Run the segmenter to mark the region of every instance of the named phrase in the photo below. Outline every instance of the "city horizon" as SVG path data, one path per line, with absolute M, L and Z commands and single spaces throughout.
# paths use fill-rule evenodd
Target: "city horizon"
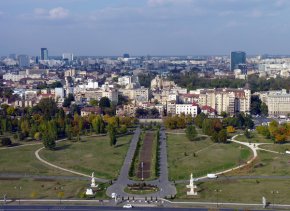
M 217 1 L 203 0 L 143 0 L 139 1 L 125 0 L 115 0 L 94 2 L 86 0 L 82 1 L 78 0 L 71 1 L 63 0 L 50 1 L 46 0 L 41 1 L 29 0 L 22 2 L 13 0 L 0 2 L 0 24 L 2 28 L 0 38 L 2 42 L 0 50 L 0 55 L 7 55 L 14 52 L 31 55 L 37 55 L 39 46 L 45 46 L 50 49 L 50 55 L 59 55 L 64 52 L 75 52 L 81 55 L 121 55 L 124 51 L 134 55 L 225 55 L 234 49 L 242 49 L 249 54 L 258 55 L 264 52 L 274 55 L 280 54 L 289 55 L 287 43 L 290 32 L 283 20 L 288 19 L 289 15 L 290 2 L 283 0 L 269 0 L 266 5 L 260 1 L 237 1 L 221 0 Z

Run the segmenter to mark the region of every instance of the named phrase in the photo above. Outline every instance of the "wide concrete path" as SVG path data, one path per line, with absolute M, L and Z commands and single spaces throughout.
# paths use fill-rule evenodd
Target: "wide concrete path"
M 176 193 L 176 189 L 174 185 L 168 180 L 168 172 L 167 153 L 167 149 L 166 136 L 164 127 L 161 127 L 160 132 L 160 160 L 159 158 L 160 166 L 160 175 L 158 179 L 153 181 L 146 181 L 146 184 L 157 185 L 160 191 L 152 194 L 137 195 L 135 194 L 129 194 L 124 191 L 128 184 L 138 183 L 141 181 L 133 181 L 128 178 L 131 164 L 139 139 L 140 134 L 141 132 L 140 127 L 136 129 L 132 140 L 126 157 L 122 168 L 119 176 L 116 182 L 111 186 L 107 190 L 106 194 L 110 197 L 112 193 L 114 193 L 121 197 L 137 197 L 141 198 L 146 197 L 157 197 L 161 198 L 170 196 L 174 196 Z

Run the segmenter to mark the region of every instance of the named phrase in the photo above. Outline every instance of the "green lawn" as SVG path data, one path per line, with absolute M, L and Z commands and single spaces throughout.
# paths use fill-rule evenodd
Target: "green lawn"
M 259 134 L 255 131 L 251 132 L 252 135 L 252 138 L 249 139 L 247 138 L 243 135 L 241 135 L 237 137 L 236 138 L 237 141 L 245 142 L 258 143 L 272 143 L 274 142 L 270 139 L 266 139 L 263 135 Z M 241 132 L 240 134 L 242 134 Z
M 185 193 L 190 189 L 185 188 L 186 184 L 177 184 L 177 192 L 176 201 L 180 200 L 193 201 L 206 201 L 217 202 L 217 192 L 214 190 L 221 190 L 221 192 L 218 192 L 218 198 L 219 202 L 226 202 L 257 203 L 262 203 L 262 197 L 266 197 L 268 202 L 273 202 L 273 198 L 275 204 L 285 204 L 290 203 L 290 190 L 289 188 L 290 184 L 290 180 L 226 180 L 222 181 L 218 181 L 202 182 L 197 183 L 198 187 L 198 196 L 195 197 L 189 196 Z M 273 195 L 270 191 L 274 191 L 278 190 L 279 194 L 275 194 L 275 198 L 274 200 Z
M 183 135 L 176 135 L 168 134 L 168 151 L 169 173 L 169 180 L 180 180 L 189 179 L 190 173 L 193 173 L 194 177 L 204 176 L 209 173 L 213 173 L 228 169 L 238 165 L 248 160 L 251 155 L 251 153 L 249 149 L 239 145 L 231 143 L 227 144 L 216 144 L 212 142 L 209 138 L 205 138 L 205 140 L 191 142 Z
M 26 179 L 20 180 L 0 180 L 0 197 L 7 193 L 7 198 L 19 198 L 19 197 L 28 199 L 31 198 L 58 198 L 58 194 L 63 191 L 64 195 L 63 198 L 79 198 L 81 192 L 85 191 L 85 189 L 88 185 L 90 181 L 41 181 Z M 18 188 L 21 187 L 21 190 Z
M 7 132 L 2 135 L 0 135 L 0 140 L 5 137 L 7 137 L 11 139 L 12 143 L 12 145 L 16 146 L 17 145 L 25 145 L 30 144 L 28 145 L 35 144 L 41 144 L 41 142 L 39 141 L 37 141 L 29 137 L 28 137 L 24 140 L 23 141 L 19 141 L 17 138 L 15 141 L 14 137 L 14 133 L 9 133 Z M 0 143 L 0 150 L 2 147 L 6 147 L 7 146 L 2 146 Z
M 116 147 L 110 147 L 109 136 L 93 137 L 88 137 L 82 138 L 82 142 L 74 142 L 66 141 L 56 144 L 58 145 L 58 149 L 54 151 L 47 150 L 43 150 L 40 152 L 40 156 L 50 162 L 57 165 L 65 168 L 74 170 L 82 173 L 89 174 L 95 171 L 95 176 L 102 178 L 113 179 L 117 177 L 122 165 L 128 149 L 132 136 L 128 134 L 127 136 L 119 137 L 117 143 Z
M 226 175 L 263 175 L 267 176 L 272 175 L 277 175 L 281 176 L 290 175 L 290 155 L 285 155 L 262 151 L 258 151 L 258 157 L 254 162 L 254 163 L 243 168 L 235 171 L 236 172 L 231 172 Z
M 35 156 L 35 151 L 41 147 L 43 146 L 41 145 L 36 145 L 34 146 L 22 146 L 22 147 L 6 149 L 0 150 L 0 173 L 4 173 L 35 174 L 40 175 L 72 175 L 69 173 L 63 172 L 47 166 L 38 161 Z
M 290 150 L 290 144 L 270 144 L 268 145 L 260 145 L 259 148 L 267 149 L 268 150 L 276 151 L 281 153 L 285 153 L 286 150 Z

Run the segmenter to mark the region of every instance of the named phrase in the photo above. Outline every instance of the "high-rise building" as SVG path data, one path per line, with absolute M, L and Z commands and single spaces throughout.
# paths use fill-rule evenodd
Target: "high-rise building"
M 238 69 L 238 65 L 242 64 L 246 64 L 246 53 L 242 51 L 234 51 L 232 52 L 231 53 L 231 71 L 235 70 L 233 69 Z
M 41 51 L 40 60 L 48 60 L 48 49 L 46 48 L 41 48 Z
M 29 67 L 30 65 L 30 59 L 28 55 L 19 55 L 18 57 L 19 67 Z
M 130 58 L 130 55 L 128 53 L 124 53 L 126 54 L 123 54 L 123 58 L 128 59 Z
M 39 64 L 39 57 L 37 55 L 35 58 L 35 64 Z
M 75 56 L 71 53 L 63 53 L 62 58 L 63 56 L 63 60 L 65 60 L 69 62 L 69 63 L 73 61 L 74 57 Z
M 9 58 L 15 60 L 17 60 L 17 55 L 13 53 L 14 54 L 9 54 Z

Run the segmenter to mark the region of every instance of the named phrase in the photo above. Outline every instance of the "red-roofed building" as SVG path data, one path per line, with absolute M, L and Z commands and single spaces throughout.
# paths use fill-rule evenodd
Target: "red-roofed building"
M 216 110 L 211 107 L 206 105 L 207 106 L 202 106 L 201 108 L 201 112 L 207 115 L 211 116 L 215 116 L 217 112 L 216 111 Z

